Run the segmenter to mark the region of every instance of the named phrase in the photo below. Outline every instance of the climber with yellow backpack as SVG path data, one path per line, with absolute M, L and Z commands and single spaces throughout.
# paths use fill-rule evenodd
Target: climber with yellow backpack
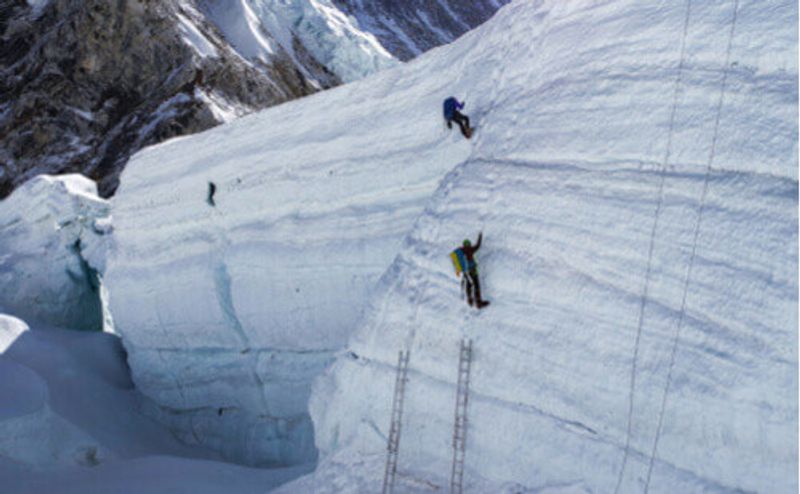
M 482 236 L 482 231 L 473 247 L 469 239 L 464 239 L 462 246 L 454 250 L 450 255 L 452 261 L 457 275 L 462 277 L 462 289 L 465 290 L 468 304 L 479 309 L 488 306 L 490 302 L 482 300 L 477 266 L 474 256 L 481 246 Z

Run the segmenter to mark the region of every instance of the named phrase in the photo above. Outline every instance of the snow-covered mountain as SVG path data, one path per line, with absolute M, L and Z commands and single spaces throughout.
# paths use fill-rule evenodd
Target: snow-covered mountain
M 178 135 L 200 131 L 253 110 L 308 94 L 321 87 L 299 72 L 293 60 L 281 51 L 268 64 L 258 69 L 241 59 L 191 2 L 123 2 L 59 0 L 32 3 L 17 0 L 3 10 L 0 91 L 3 106 L 0 112 L 0 133 L 2 137 L 0 187 L 3 196 L 31 177 L 43 173 L 80 172 L 98 181 L 101 193 L 108 197 L 118 185 L 118 176 L 130 154 L 145 146 Z M 328 87 L 338 81 L 320 67 L 317 72 Z
M 278 0 L 199 0 L 198 3 L 211 21 L 220 28 L 226 38 L 241 56 L 257 64 L 268 62 L 274 57 L 276 50 L 284 50 L 301 69 L 311 63 L 323 67 L 338 79 L 348 83 L 385 68 L 395 65 L 399 62 L 372 36 L 357 25 L 327 0 L 294 0 L 289 2 Z
M 400 457 L 401 483 L 407 490 L 439 489 L 448 482 L 458 344 L 466 336 L 476 345 L 467 458 L 468 491 L 561 489 L 607 492 L 793 491 L 797 486 L 797 100 L 796 3 L 727 1 L 658 5 L 623 0 L 596 4 L 520 1 L 508 6 L 483 27 L 412 62 L 361 81 L 254 115 L 206 133 L 146 149 L 131 161 L 114 202 L 115 244 L 105 275 L 117 331 L 123 336 L 137 385 L 160 406 L 152 412 L 186 438 L 222 450 L 229 458 L 257 464 L 302 462 L 314 456 L 313 436 L 323 458 L 317 474 L 287 488 L 288 492 L 377 490 L 381 479 L 397 351 L 408 348 L 412 354 Z M 487 233 L 479 258 L 490 308 L 478 315 L 465 307 L 447 255 L 452 248 L 481 229 Z M 471 142 L 442 127 L 440 101 L 451 93 L 463 98 L 478 130 Z M 335 365 L 311 390 L 311 381 L 336 357 Z
M 37 174 L 79 172 L 96 180 L 103 197 L 109 197 L 118 185 L 118 176 L 131 154 L 144 147 L 172 137 L 201 131 L 253 111 L 357 79 L 399 62 L 390 52 L 397 44 L 379 28 L 379 40 L 329 0 L 173 0 L 110 2 L 103 0 L 8 0 L 0 8 L 0 197 L 6 197 L 16 187 Z M 458 17 L 457 29 L 444 29 L 438 23 L 420 25 L 413 35 L 425 39 L 413 53 L 445 42 L 489 17 L 493 9 L 475 0 L 475 15 Z M 389 9 L 380 22 L 407 25 L 406 13 Z M 416 6 L 417 12 L 438 18 L 439 4 Z M 375 14 L 371 6 L 348 11 L 361 18 Z M 394 35 L 406 39 L 408 35 L 402 29 Z M 380 25 L 370 21 L 367 28 Z M 462 2 L 467 9 L 472 2 Z
M 400 2 L 393 0 L 330 0 L 343 12 L 355 19 L 361 29 L 374 35 L 387 50 L 400 59 L 407 61 L 434 47 L 451 42 L 466 32 L 488 20 L 501 6 L 507 4 L 511 0 L 474 0 L 470 1 L 458 0 L 405 0 Z M 458 73 L 451 73 L 451 77 L 458 77 Z

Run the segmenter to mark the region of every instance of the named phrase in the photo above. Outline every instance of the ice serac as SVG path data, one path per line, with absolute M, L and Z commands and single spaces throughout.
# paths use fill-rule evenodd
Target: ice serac
M 104 320 L 99 272 L 104 269 L 105 249 L 105 235 L 110 232 L 110 204 L 97 195 L 97 188 L 94 182 L 80 175 L 49 176 L 43 175 L 29 181 L 0 203 L 0 306 L 17 315 L 49 324 L 87 330 L 103 330 Z
M 377 281 L 397 253 L 402 240 L 444 175 L 469 155 L 470 147 L 459 134 L 446 132 L 440 117 L 440 101 L 449 93 L 447 77 L 422 77 L 429 72 L 440 73 L 447 60 L 430 59 L 436 70 L 400 66 L 355 83 L 241 119 L 203 134 L 148 148 L 134 157 L 114 201 L 115 248 L 110 255 L 105 277 L 116 328 L 123 338 L 137 387 L 159 405 L 151 411 L 186 440 L 209 445 L 225 453 L 228 458 L 252 464 L 301 463 L 316 456 L 308 405 L 311 383 L 345 345 Z
M 310 80 L 315 81 L 320 78 L 320 71 L 309 70 L 315 67 L 323 68 L 323 87 L 335 85 L 339 81 L 350 82 L 397 64 L 398 60 L 389 53 L 372 34 L 361 30 L 352 20 L 328 0 L 297 0 L 290 2 L 275 0 L 200 0 L 199 4 L 208 13 L 208 17 L 219 27 L 233 47 L 246 59 L 259 63 L 265 63 L 271 60 L 279 50 L 285 51 Z M 325 71 L 330 75 L 324 79 Z
M 491 84 L 486 92 L 471 91 L 466 99 L 479 109 L 473 154 L 445 178 L 405 241 L 344 353 L 314 387 L 310 407 L 322 460 L 316 474 L 286 487 L 282 492 L 363 492 L 380 490 L 398 350 L 411 350 L 399 459 L 398 491 L 435 492 L 449 489 L 459 340 L 470 337 L 474 343 L 468 422 L 465 487 L 467 492 L 797 492 L 797 247 L 797 2 L 573 2 L 513 2 L 478 30 L 415 61 L 418 69 L 435 58 L 448 58 L 461 75 L 456 86 Z M 480 312 L 465 306 L 447 254 L 464 238 L 481 230 L 486 234 L 478 258 L 485 295 L 493 304 Z

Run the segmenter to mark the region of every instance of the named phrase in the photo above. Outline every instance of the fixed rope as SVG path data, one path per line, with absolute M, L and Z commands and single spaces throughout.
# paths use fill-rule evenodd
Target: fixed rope
M 692 249 L 684 282 L 681 306 L 675 332 L 673 338 L 667 377 L 659 414 L 656 432 L 649 460 L 644 492 L 648 492 L 658 446 L 663 424 L 663 420 L 670 389 L 677 350 L 680 342 L 680 336 L 685 317 L 687 297 L 697 251 L 699 234 L 708 190 L 712 166 L 715 158 L 719 127 L 726 89 L 732 49 L 732 45 L 738 16 L 739 0 L 734 0 L 733 12 L 726 52 L 719 98 L 717 106 L 712 141 L 706 168 L 702 192 L 697 212 L 693 235 Z
M 657 203 L 650 238 L 644 285 L 641 300 L 631 369 L 629 389 L 629 403 L 627 416 L 626 439 L 622 464 L 619 471 L 615 492 L 618 493 L 621 486 L 630 450 L 630 445 L 632 433 L 632 421 L 638 357 L 645 310 L 647 303 L 655 239 L 663 202 L 663 192 L 667 167 L 671 154 L 672 142 L 674 131 L 674 126 L 683 74 L 686 51 L 686 43 L 691 12 L 692 0 L 687 0 L 684 21 L 679 61 L 673 95 L 667 138 L 667 144 L 664 158 L 660 172 Z

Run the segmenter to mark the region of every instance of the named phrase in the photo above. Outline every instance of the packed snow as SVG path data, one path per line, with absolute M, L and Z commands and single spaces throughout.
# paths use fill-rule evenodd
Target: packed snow
M 32 329 L 20 319 L 0 313 L 0 465 L 0 491 L 17 494 L 109 492 L 120 493 L 165 493 L 172 492 L 217 493 L 223 491 L 242 493 L 261 493 L 308 471 L 310 466 L 303 465 L 286 469 L 253 469 L 222 462 L 218 456 L 208 451 L 182 445 L 165 428 L 138 412 L 147 400 L 135 391 L 125 361 L 125 352 L 118 338 L 106 333 L 86 333 L 36 324 Z
M 98 242 L 107 253 L 101 271 L 116 332 L 121 335 L 143 410 L 185 442 L 216 451 L 225 459 L 258 466 L 300 466 L 275 470 L 281 482 L 318 460 L 316 472 L 282 487 L 279 492 L 373 492 L 381 489 L 398 350 L 411 351 L 396 491 L 436 493 L 449 488 L 459 341 L 474 340 L 464 485 L 467 492 L 797 492 L 798 367 L 797 4 L 787 0 L 650 3 L 631 0 L 584 2 L 537 1 L 512 2 L 481 28 L 406 65 L 188 137 L 148 148 L 131 159 L 113 203 L 114 233 Z M 448 254 L 465 239 L 482 232 L 486 234 L 478 258 L 484 295 L 493 305 L 481 311 L 465 306 Z M 46 379 L 0 361 L 27 388 L 23 393 L 7 384 L 0 391 L 22 396 L 2 414 L 27 417 L 44 403 Z M 151 472 L 160 463 L 152 458 L 117 467 L 108 461 L 115 449 L 100 441 L 95 453 L 76 457 L 102 459 L 93 479 L 113 483 L 127 472 Z M 440 101 L 451 94 L 463 99 L 477 132 L 470 142 L 443 126 Z M 15 322 L 2 341 L 19 341 L 26 330 Z M 162 467 L 176 481 L 183 459 Z M 86 479 L 85 475 L 57 473 L 50 480 Z M 69 445 L 87 442 L 81 435 L 66 438 Z

